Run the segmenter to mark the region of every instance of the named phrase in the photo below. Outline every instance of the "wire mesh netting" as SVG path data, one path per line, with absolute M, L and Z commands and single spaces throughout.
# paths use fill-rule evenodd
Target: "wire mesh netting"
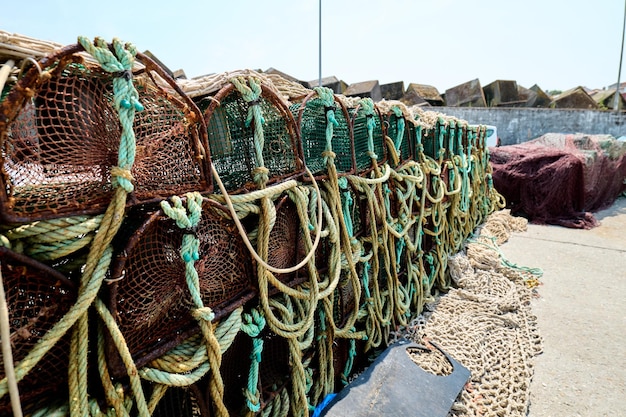
M 225 352 L 222 358 L 221 374 L 224 382 L 224 402 L 233 415 L 237 415 L 241 414 L 242 406 L 245 402 L 244 391 L 248 383 L 248 372 L 250 368 L 250 358 L 246 355 L 242 355 L 242 352 L 250 352 L 252 345 L 251 338 L 244 333 L 240 333 L 236 337 L 230 349 Z M 202 384 L 203 390 L 209 389 Z
M 259 379 L 258 383 L 261 395 L 261 408 L 265 408 L 280 391 L 288 387 L 290 378 L 289 349 L 286 340 L 269 331 L 265 330 L 259 336 L 263 344 L 263 358 L 259 366 Z M 251 347 L 250 338 L 244 335 L 238 335 L 234 346 L 224 355 L 222 365 L 222 372 L 224 379 L 225 393 L 224 397 L 225 403 L 233 415 L 245 415 L 248 411 L 245 406 L 245 391 L 248 386 L 248 380 L 250 364 L 250 357 L 241 358 L 241 352 L 249 352 Z
M 339 174 L 350 174 L 356 172 L 352 132 L 350 125 L 350 119 L 347 110 L 343 104 L 335 98 L 335 106 L 327 107 L 324 102 L 316 93 L 312 93 L 301 103 L 291 105 L 290 109 L 297 121 L 301 134 L 303 151 L 305 163 L 314 175 L 324 174 L 327 168 L 324 153 L 327 149 L 327 126 L 329 122 L 327 118 L 327 112 L 332 110 L 332 115 L 338 124 L 332 126 L 333 132 L 331 146 L 335 156 L 334 163 Z
M 413 146 L 415 139 L 415 131 L 413 123 L 407 121 L 404 116 L 398 116 L 392 112 L 391 112 L 384 115 L 384 125 L 386 130 L 386 134 L 391 140 L 397 149 L 399 158 L 399 164 L 412 159 L 414 153 Z
M 84 62 L 78 53 L 82 48 L 74 45 L 46 58 L 27 72 L 0 104 L 0 129 L 2 174 L 0 194 L 1 214 L 10 221 L 22 221 L 104 211 L 112 196 L 111 169 L 117 165 L 122 128 L 114 102 L 113 80 L 120 75 L 107 72 L 97 65 Z M 201 118 L 193 110 L 194 104 L 174 89 L 162 87 L 168 76 L 148 58 L 138 54 L 138 59 L 147 66 L 132 77 L 144 110 L 136 112 L 133 127 L 136 140 L 136 162 L 131 171 L 136 189 L 130 202 L 144 202 L 194 190 L 210 191 L 210 181 L 207 168 L 206 139 Z
M 227 191 L 232 192 L 256 188 L 255 175 L 261 167 L 269 170 L 270 183 L 286 178 L 303 174 L 304 170 L 297 127 L 287 105 L 269 88 L 261 85 L 262 93 L 258 99 L 248 103 L 230 82 L 213 97 L 198 100 L 201 107 L 205 108 L 204 115 L 208 130 L 208 140 L 212 155 L 212 161 Z M 251 106 L 259 106 L 261 115 L 262 132 L 258 131 L 257 122 L 248 118 Z M 261 147 L 261 155 L 256 151 Z
M 75 286 L 62 275 L 53 269 L 3 247 L 0 247 L 1 271 L 9 312 L 9 321 L 11 333 L 10 340 L 15 364 L 22 361 L 43 336 L 65 315 L 76 299 L 77 293 Z M 37 401 L 49 400 L 67 391 L 68 358 L 69 338 L 65 337 L 52 347 L 35 367 L 18 385 L 23 406 L 28 409 Z M 4 396 L 0 401 L 0 414 L 5 415 L 11 412 L 9 396 Z M 6 377 L 3 357 L 0 355 L 0 379 Z M 49 381 L 56 381 L 52 385 Z
M 284 197 L 277 205 L 276 211 L 276 218 L 270 235 L 268 239 L 268 264 L 276 268 L 289 268 L 297 264 L 307 255 L 304 246 L 304 239 L 300 221 L 296 207 L 288 198 Z M 289 273 L 276 273 L 275 276 L 282 282 L 292 286 L 307 278 L 305 271 L 305 266 L 299 270 Z
M 202 417 L 202 411 L 200 404 L 199 394 L 193 385 L 190 387 L 170 387 L 153 412 L 151 417 Z
M 354 149 L 357 168 L 357 172 L 362 173 L 371 170 L 374 166 L 385 162 L 386 158 L 386 145 L 382 125 L 381 116 L 376 108 L 373 113 L 368 114 L 362 105 L 348 110 L 351 112 L 354 140 Z M 371 141 L 370 138 L 370 127 L 371 129 Z M 372 159 L 376 160 L 374 163 Z
M 181 256 L 181 247 L 184 233 L 193 233 L 199 241 L 199 258 L 195 263 L 199 281 L 201 297 L 205 305 L 211 307 L 218 316 L 227 313 L 249 298 L 253 290 L 253 277 L 251 257 L 232 221 L 228 220 L 220 206 L 209 200 L 204 200 L 200 222 L 195 230 L 180 229 L 174 222 L 160 211 L 152 214 L 138 230 L 129 237 L 127 246 L 121 250 L 113 269 L 112 276 L 114 281 L 111 286 L 111 306 L 127 344 L 137 363 L 141 364 L 170 348 L 196 330 L 195 322 L 190 313 L 193 304 L 186 280 L 185 263 Z

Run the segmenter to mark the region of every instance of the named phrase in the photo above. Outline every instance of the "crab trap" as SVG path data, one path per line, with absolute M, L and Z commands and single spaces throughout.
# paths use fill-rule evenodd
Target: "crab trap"
M 344 104 L 336 97 L 330 89 L 321 87 L 310 93 L 302 102 L 291 105 L 290 109 L 296 119 L 300 131 L 305 163 L 314 175 L 323 177 L 327 170 L 327 162 L 330 155 L 332 155 L 336 170 L 339 175 L 346 174 L 352 174 L 356 172 L 356 162 L 354 152 L 354 141 L 349 114 Z
M 130 200 L 131 204 L 151 201 L 193 190 L 210 191 L 211 183 L 208 174 L 209 156 L 206 151 L 206 133 L 198 110 L 161 67 L 145 55 L 136 52 L 136 65 L 131 69 L 115 72 L 105 71 L 102 66 L 85 57 L 83 44 L 77 44 L 62 49 L 44 58 L 25 72 L 0 104 L 1 185 L 0 190 L 0 213 L 6 220 L 15 222 L 91 213 L 103 212 L 111 199 L 113 191 L 112 169 L 116 169 L 120 159 L 135 160 L 127 176 L 135 185 Z M 132 103 L 116 94 L 121 79 L 132 84 L 138 93 Z M 135 105 L 134 120 L 121 119 L 119 109 Z M 120 146 L 125 124 L 134 134 L 134 140 Z
M 298 131 L 295 121 L 287 105 L 275 91 L 254 77 L 240 77 L 233 78 L 212 97 L 198 99 L 201 107 L 205 107 L 204 116 L 208 130 L 208 139 L 214 166 L 226 189 L 230 194 L 261 188 L 269 184 L 303 175 L 305 171 Z
M 1 271 L 2 279 L 5 290 L 9 314 L 10 338 L 14 363 L 18 366 L 49 331 L 63 318 L 78 297 L 76 285 L 54 269 L 4 247 L 0 247 Z M 25 410 L 32 408 L 38 403 L 49 401 L 67 392 L 69 333 L 57 341 L 19 383 L 20 400 Z M 0 401 L 0 414 L 5 415 L 11 412 L 10 398 L 6 394 Z M 0 355 L 0 379 L 6 378 L 4 360 Z
M 138 367 L 159 356 L 199 330 L 191 312 L 194 307 L 191 291 L 186 278 L 187 270 L 182 247 L 187 234 L 198 240 L 197 257 L 194 263 L 199 283 L 199 294 L 205 306 L 210 307 L 218 318 L 227 314 L 253 297 L 255 293 L 251 256 L 234 224 L 220 205 L 210 200 L 203 199 L 201 217 L 197 225 L 191 229 L 181 228 L 162 210 L 146 215 L 139 227 L 129 223 L 124 227 L 133 233 L 129 235 L 121 232 L 118 241 L 121 247 L 112 268 L 110 290 L 110 309 L 114 316 Z M 119 375 L 125 372 L 119 362 L 112 360 L 114 373 Z
M 371 171 L 377 166 L 382 165 L 386 160 L 386 146 L 381 115 L 378 109 L 374 104 L 370 98 L 361 99 L 355 107 L 350 109 L 353 132 L 357 173 L 362 174 Z

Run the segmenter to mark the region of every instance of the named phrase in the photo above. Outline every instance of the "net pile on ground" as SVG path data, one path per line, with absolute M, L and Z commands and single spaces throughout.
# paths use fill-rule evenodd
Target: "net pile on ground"
M 530 399 L 529 387 L 533 372 L 533 358 L 541 352 L 541 339 L 538 333 L 536 319 L 531 312 L 532 289 L 541 275 L 541 271 L 518 267 L 507 262 L 498 247 L 508 239 L 511 231 L 524 231 L 527 225 L 524 219 L 514 218 L 506 211 L 500 211 L 489 217 L 479 235 L 468 242 L 463 251 L 449 259 L 450 274 L 458 286 L 439 299 L 432 308 L 432 312 L 413 321 L 400 333 L 421 344 L 434 342 L 471 371 L 471 377 L 452 409 L 450 416 L 480 416 L 487 415 L 526 416 Z M 413 360 L 423 368 L 437 375 L 445 375 L 451 372 L 449 362 L 441 355 L 421 353 L 413 356 Z
M 531 222 L 555 224 L 575 228 L 592 228 L 598 223 L 591 213 L 609 206 L 626 188 L 626 143 L 615 139 L 609 135 L 583 135 L 547 134 L 539 138 L 522 144 L 493 148 L 491 158 L 495 186 L 505 197 L 513 213 L 527 217 Z
M 469 127 L 465 121 L 407 108 L 399 102 L 374 103 L 370 100 L 336 96 L 326 89 L 302 91 L 274 84 L 269 77 L 250 71 L 225 74 L 179 88 L 155 65 L 118 40 L 109 45 L 80 38 L 80 44 L 49 55 L 5 88 L 1 123 L 3 198 L 2 202 L 3 285 L 22 279 L 13 263 L 24 266 L 26 277 L 44 269 L 60 279 L 53 285 L 24 290 L 32 300 L 46 298 L 22 319 L 9 324 L 15 359 L 14 373 L 22 392 L 35 392 L 37 372 L 59 348 L 67 354 L 54 360 L 67 381 L 60 381 L 58 396 L 20 395 L 21 405 L 30 415 L 230 415 L 305 416 L 386 346 L 392 332 L 418 315 L 435 291 L 451 288 L 448 260 L 490 212 L 502 207 L 502 199 L 492 186 L 483 128 Z M 12 379 L 6 374 L 0 382 L 0 408 L 8 412 Z M 13 317 L 23 301 L 8 291 L 8 308 Z M 27 330 L 45 317 L 46 326 L 36 333 Z M 61 291 L 70 298 L 53 297 L 54 292 Z M 173 413 L 172 403 L 186 404 Z M 74 287 L 57 289 L 65 281 Z M 82 60 L 84 49 L 92 58 Z

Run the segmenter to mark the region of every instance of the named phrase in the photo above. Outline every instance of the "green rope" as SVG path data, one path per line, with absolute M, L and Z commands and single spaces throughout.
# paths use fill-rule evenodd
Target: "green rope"
M 397 240 L 396 247 L 396 272 L 400 272 L 402 266 L 400 262 L 401 257 L 404 250 L 406 246 L 406 242 L 404 238 L 402 238 Z M 402 227 L 399 223 L 396 228 L 400 229 L 397 231 L 402 231 Z
M 444 139 L 447 134 L 447 127 L 446 121 L 439 117 L 438 122 L 439 127 L 438 132 L 438 146 L 435 155 L 436 158 L 440 160 L 443 156 L 445 151 Z
M 264 135 L 263 126 L 265 122 L 259 102 L 262 93 L 262 89 L 260 81 L 254 77 L 251 76 L 247 78 L 241 77 L 235 77 L 229 80 L 241 95 L 245 102 L 249 104 L 248 113 L 245 122 L 247 128 L 254 122 L 254 145 L 256 168 L 254 171 L 254 179 L 255 183 L 263 188 L 269 179 L 269 173 L 265 165 L 263 156 L 264 142 L 265 142 Z
M 332 141 L 334 129 L 335 126 L 339 126 L 339 122 L 336 120 L 335 113 L 334 93 L 330 88 L 324 87 L 315 87 L 314 90 L 317 94 L 325 108 L 326 122 L 326 132 L 325 130 L 326 144 L 324 154 L 324 164 L 326 165 L 329 160 L 328 156 L 332 155 Z
M 340 177 L 337 181 L 343 197 L 342 202 L 342 211 L 345 224 L 347 230 L 350 238 L 354 238 L 354 229 L 351 212 L 353 204 L 353 199 L 350 191 L 348 188 L 348 180 L 344 177 Z
M 391 109 L 396 117 L 397 129 L 397 134 L 394 143 L 394 145 L 397 151 L 400 151 L 404 137 L 405 127 L 405 120 L 401 108 L 395 105 L 391 107 Z
M 448 141 L 447 148 L 448 159 L 452 159 L 454 155 L 454 150 L 456 139 L 456 124 L 454 120 L 449 121 Z
M 252 338 L 253 346 L 250 356 L 251 362 L 250 370 L 248 376 L 248 384 L 244 392 L 246 399 L 246 404 L 249 410 L 256 413 L 260 410 L 261 403 L 260 400 L 260 392 L 258 388 L 259 380 L 259 367 L 262 357 L 263 343 L 263 339 L 259 337 L 266 324 L 265 318 L 263 317 L 262 313 L 253 308 L 250 314 L 243 314 L 241 328 L 246 334 Z
M 417 155 L 418 155 L 422 154 L 424 150 L 422 141 L 423 129 L 421 125 L 417 125 L 415 135 L 416 136 L 415 140 L 416 150 Z
M 133 124 L 135 112 L 144 110 L 143 106 L 139 101 L 139 95 L 132 81 L 132 69 L 135 56 L 137 52 L 134 46 L 130 44 L 123 45 L 119 39 L 113 39 L 112 46 L 115 54 L 112 53 L 104 40 L 97 37 L 93 44 L 85 37 L 80 36 L 77 40 L 85 50 L 96 59 L 104 70 L 116 75 L 113 81 L 114 103 L 120 119 L 122 130 L 118 155 L 118 165 L 121 170 L 129 172 L 134 162 L 136 149 L 135 136 L 133 129 Z M 131 181 L 132 177 L 119 174 L 114 176 L 114 180 L 129 194 L 133 191 L 134 187 Z
M 162 201 L 160 205 L 164 213 L 175 221 L 177 226 L 184 230 L 194 230 L 197 226 L 200 220 L 201 215 L 202 197 L 199 193 L 188 193 L 186 196 L 187 208 L 184 207 L 182 201 L 179 197 L 175 196 L 171 198 L 174 205 L 173 207 L 166 201 Z M 196 308 L 203 309 L 204 305 L 201 297 L 200 290 L 199 277 L 194 265 L 195 261 L 199 260 L 199 241 L 194 233 L 185 233 L 183 236 L 180 253 L 185 265 L 185 274 L 189 290 Z M 214 316 L 209 313 L 207 320 L 212 321 Z
M 348 379 L 351 373 L 354 364 L 354 360 L 357 354 L 356 349 L 356 343 L 355 339 L 350 339 L 349 342 L 350 346 L 349 348 L 347 361 L 341 374 L 341 381 L 344 386 L 349 384 Z M 353 331 L 357 329 L 353 329 Z
M 196 192 L 186 194 L 187 206 L 185 210 L 181 199 L 177 197 L 172 197 L 173 207 L 166 201 L 161 201 L 161 207 L 164 213 L 175 221 L 178 227 L 189 232 L 183 235 L 180 253 L 185 265 L 185 272 L 186 280 L 195 308 L 192 312 L 193 317 L 197 319 L 207 344 L 207 352 L 211 368 L 210 389 L 216 412 L 219 416 L 227 416 L 228 412 L 223 402 L 224 385 L 220 374 L 221 354 L 220 347 L 213 330 L 212 322 L 215 316 L 211 308 L 205 307 L 200 291 L 199 276 L 194 264 L 200 258 L 199 251 L 199 240 L 193 232 L 201 219 L 202 203 L 202 196 Z
M 378 157 L 375 152 L 373 137 L 374 128 L 376 127 L 374 104 L 373 100 L 370 98 L 364 98 L 359 101 L 359 105 L 360 105 L 366 118 L 366 122 L 368 134 L 368 140 L 367 144 L 368 148 L 368 154 L 374 161 L 378 159 Z

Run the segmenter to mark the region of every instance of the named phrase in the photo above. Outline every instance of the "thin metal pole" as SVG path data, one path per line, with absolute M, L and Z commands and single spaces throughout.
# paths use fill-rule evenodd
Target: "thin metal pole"
M 319 53 L 318 60 L 319 64 L 318 73 L 318 86 L 322 87 L 322 0 L 319 0 L 319 40 L 318 38 L 319 46 Z M 621 66 L 621 61 L 620 64 Z
M 617 83 L 614 101 L 614 108 L 617 113 L 619 113 L 620 109 L 621 100 L 619 100 L 621 94 L 620 91 L 620 84 L 621 80 L 620 79 L 622 66 L 622 62 L 624 46 L 624 37 L 626 30 L 626 0 L 625 0 L 624 5 L 624 16 L 623 21 L 622 40 L 620 54 L 619 67 L 618 74 Z

